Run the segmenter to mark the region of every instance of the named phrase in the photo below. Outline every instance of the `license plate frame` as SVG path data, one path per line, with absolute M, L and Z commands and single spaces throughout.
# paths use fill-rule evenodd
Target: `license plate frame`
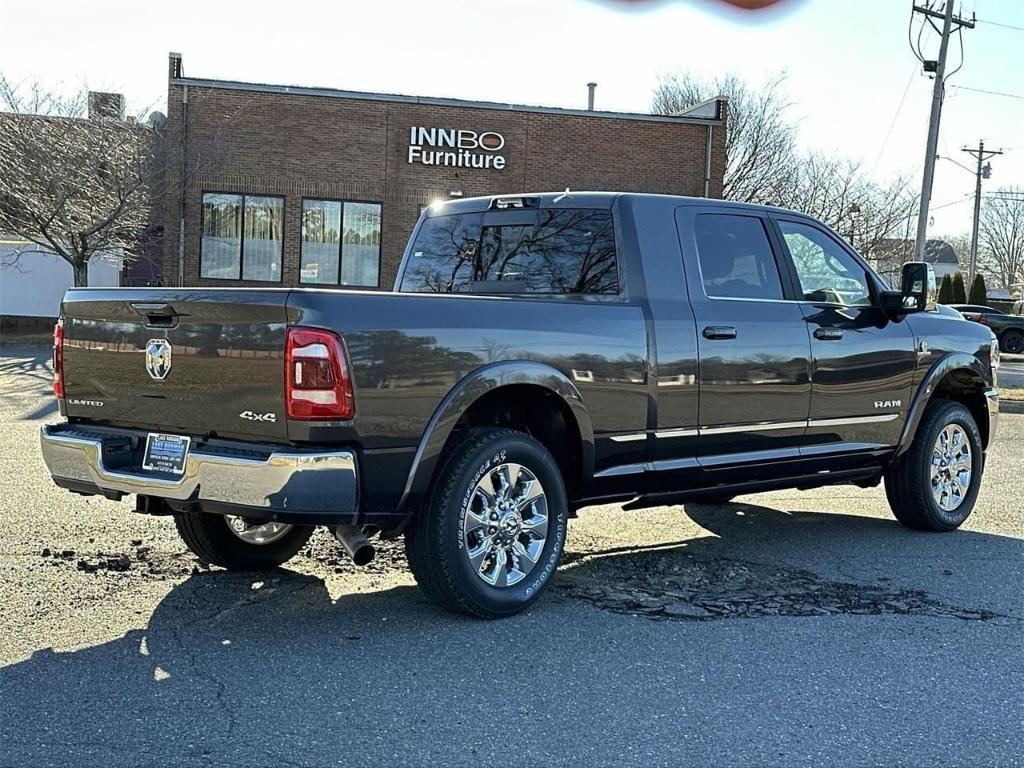
M 181 476 L 184 473 L 191 442 L 191 437 L 164 433 L 148 433 L 142 465 L 145 470 Z

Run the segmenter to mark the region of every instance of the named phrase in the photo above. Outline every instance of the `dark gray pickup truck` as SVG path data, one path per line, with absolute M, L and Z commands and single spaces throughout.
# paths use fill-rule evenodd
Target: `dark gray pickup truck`
M 902 290 L 890 290 L 855 251 L 825 226 L 796 212 L 710 200 L 630 194 L 574 193 L 469 199 L 432 206 L 418 220 L 392 293 L 306 289 L 77 289 L 67 292 L 55 336 L 55 389 L 65 421 L 42 429 L 42 451 L 55 483 L 74 492 L 118 499 L 134 493 L 137 512 L 172 515 L 185 544 L 204 561 L 233 569 L 273 568 L 296 554 L 316 524 L 329 526 L 357 563 L 373 557 L 369 536 L 404 537 L 412 573 L 429 597 L 451 609 L 486 617 L 509 616 L 537 599 L 560 560 L 568 519 L 584 506 L 617 501 L 636 509 L 691 499 L 722 503 L 741 493 L 842 483 L 885 486 L 895 517 L 912 528 L 937 531 L 957 529 L 974 505 L 997 416 L 998 348 L 989 329 L 933 310 L 929 266 L 905 264 Z

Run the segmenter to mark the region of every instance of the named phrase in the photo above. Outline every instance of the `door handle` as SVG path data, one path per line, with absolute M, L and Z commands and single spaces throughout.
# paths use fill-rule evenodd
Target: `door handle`
M 843 338 L 843 330 L 836 328 L 828 328 L 818 327 L 813 333 L 814 337 L 820 340 L 838 340 Z
M 704 337 L 710 340 L 716 340 L 735 339 L 737 336 L 737 331 L 735 327 L 727 326 L 708 326 L 703 329 L 702 333 Z

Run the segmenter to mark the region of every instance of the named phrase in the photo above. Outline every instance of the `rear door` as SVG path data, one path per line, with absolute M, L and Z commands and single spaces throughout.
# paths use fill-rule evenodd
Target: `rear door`
M 880 306 L 874 282 L 857 256 L 827 230 L 807 219 L 774 217 L 802 294 L 801 306 L 810 337 L 813 379 L 806 446 L 802 452 L 808 456 L 878 449 L 898 443 L 909 402 L 916 361 L 915 339 L 908 323 L 891 321 Z
M 704 468 L 719 469 L 758 462 L 757 469 L 744 468 L 744 480 L 772 473 L 761 462 L 798 457 L 804 435 L 810 399 L 809 363 L 810 349 L 805 322 L 798 302 L 790 297 L 789 272 L 782 269 L 767 220 L 757 211 L 689 206 L 677 210 L 677 224 L 686 260 L 689 296 L 696 321 L 698 356 L 698 460 Z
M 265 290 L 86 289 L 69 291 L 62 306 L 65 326 L 64 365 L 67 416 L 108 424 L 177 433 L 247 439 L 287 440 L 283 361 L 285 347 L 287 291 Z

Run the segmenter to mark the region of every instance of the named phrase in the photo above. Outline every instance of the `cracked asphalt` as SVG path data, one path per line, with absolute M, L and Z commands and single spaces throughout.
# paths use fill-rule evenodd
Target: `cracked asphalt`
M 371 567 L 358 570 L 323 531 L 284 569 L 258 578 L 202 569 L 177 539 L 170 520 L 133 515 L 128 504 L 73 496 L 51 486 L 39 455 L 37 429 L 55 418 L 45 349 L 0 348 L 0 512 L 5 536 L 0 544 L 0 766 L 287 766 L 368 765 L 1017 766 L 1024 764 L 1024 549 L 1021 441 L 1024 415 L 1004 413 L 976 510 L 962 531 L 943 535 L 909 532 L 890 518 L 881 489 L 836 488 L 751 495 L 721 506 L 691 504 L 633 513 L 609 506 L 585 510 L 571 525 L 566 555 L 553 587 L 533 609 L 509 620 L 485 622 L 450 616 L 423 600 L 407 572 L 400 544 L 385 544 Z

